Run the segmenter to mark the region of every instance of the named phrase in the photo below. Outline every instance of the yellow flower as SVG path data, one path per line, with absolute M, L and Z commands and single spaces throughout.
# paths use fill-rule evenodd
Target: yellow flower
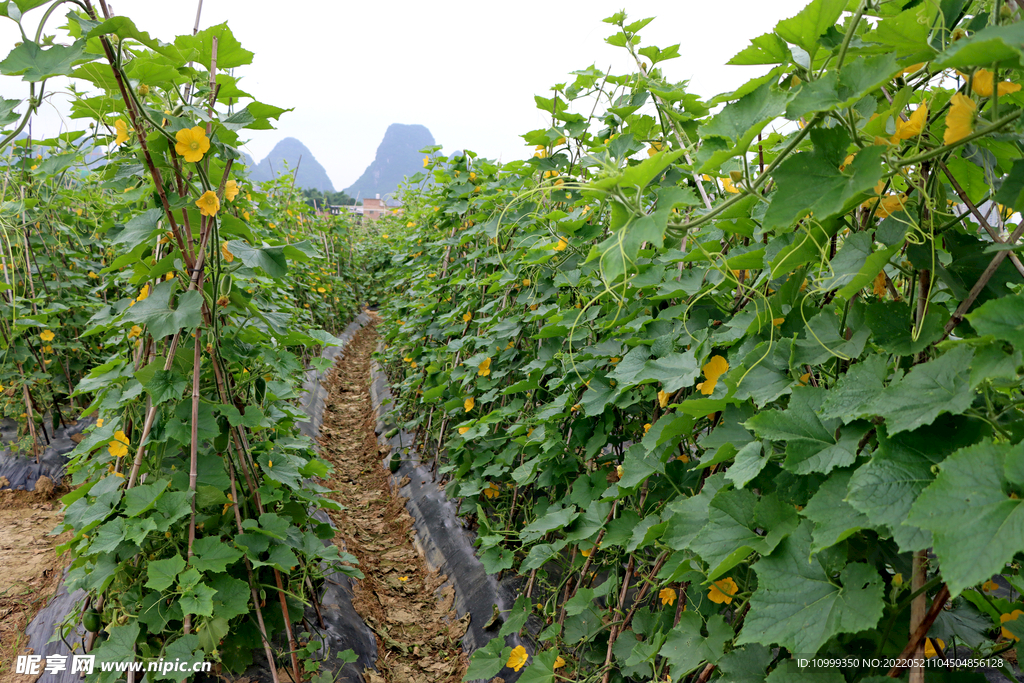
M 233 201 L 240 191 L 236 181 L 233 179 L 226 181 L 225 188 L 224 195 L 227 201 Z
M 210 142 L 206 135 L 202 127 L 196 126 L 190 129 L 181 129 L 176 134 L 176 141 L 175 149 L 178 154 L 183 156 L 187 162 L 199 162 L 210 147 Z
M 726 192 L 731 193 L 738 193 L 741 191 L 736 188 L 731 178 L 723 178 L 722 181 L 723 186 Z
M 220 204 L 216 194 L 211 189 L 202 194 L 200 198 L 195 203 L 203 216 L 215 216 L 219 210 Z
M 490 373 L 491 358 L 487 356 L 478 366 L 478 376 L 488 376 Z
M 773 326 L 778 326 L 782 325 L 785 320 L 785 318 L 781 317 L 777 318 L 773 318 L 772 321 Z
M 383 234 L 382 237 L 382 239 L 387 240 L 389 237 L 389 235 L 387 234 Z
M 126 122 L 119 118 L 115 123 L 116 137 L 115 144 L 119 146 L 121 145 L 129 139 Z
M 555 251 L 564 251 L 567 246 L 567 242 L 563 239 L 559 239 L 558 243 L 553 247 Z
M 487 487 L 484 488 L 483 492 L 485 496 L 490 499 L 496 498 L 500 494 L 500 490 L 498 486 L 493 482 L 489 482 Z
M 558 656 L 555 661 L 553 665 L 553 669 L 557 669 L 565 666 L 566 662 L 561 656 Z
M 136 301 L 142 301 L 148 298 L 150 294 L 150 287 L 148 283 L 141 289 Z
M 459 427 L 458 431 L 460 435 L 464 435 L 466 433 L 470 430 L 470 427 Z
M 116 458 L 127 456 L 129 440 L 123 431 L 119 430 L 115 432 L 114 439 L 108 443 L 108 450 L 111 455 Z
M 250 219 L 250 215 L 248 211 L 243 210 L 242 215 L 244 219 L 244 220 L 249 221 Z
M 41 351 L 45 354 L 53 353 L 53 349 L 51 345 L 46 345 L 41 348 Z
M 907 67 L 900 71 L 898 75 L 901 75 L 910 73 L 914 73 L 918 71 L 924 67 L 925 63 L 917 63 L 913 65 Z
M 897 118 L 895 123 L 896 129 L 894 140 L 907 140 L 918 135 L 922 132 L 927 121 L 928 108 L 926 104 L 922 103 L 911 115 L 907 121 Z
M 45 330 L 40 334 L 40 338 L 45 342 L 51 342 L 55 338 L 55 334 L 50 330 Z
M 802 374 L 799 378 L 799 385 L 805 386 L 808 384 L 811 374 L 810 372 Z
M 658 401 L 661 408 L 665 408 L 669 401 L 671 396 L 669 393 L 662 390 L 659 390 L 657 394 Z
M 663 147 L 663 143 L 660 141 L 652 141 L 647 151 L 649 156 L 653 156 L 660 151 Z
M 951 99 L 951 105 L 945 119 L 946 127 L 943 140 L 944 144 L 952 144 L 968 136 L 973 132 L 974 122 L 977 107 L 974 101 L 960 93 L 955 93 Z
M 428 167 L 429 163 L 429 157 L 425 156 L 423 159 L 423 166 L 424 168 Z
M 464 406 L 465 412 L 470 412 L 474 408 L 475 404 L 475 400 L 472 396 L 467 398 L 464 402 Z
M 982 590 L 985 592 L 993 592 L 999 588 L 999 586 L 995 581 L 989 580 L 982 584 Z
M 880 271 L 873 283 L 872 293 L 877 296 L 884 296 L 886 293 L 886 279 L 884 271 Z
M 652 425 L 649 423 L 647 423 L 643 425 L 644 432 L 645 436 L 649 431 Z
M 415 361 L 413 362 L 411 362 L 411 368 L 415 369 L 416 367 L 417 369 L 418 365 Z
M 407 576 L 401 576 L 403 577 L 399 577 L 399 580 L 404 583 L 405 581 L 406 583 L 409 579 L 409 577 Z
M 715 582 L 709 587 L 709 599 L 716 604 L 731 604 L 732 598 L 738 591 L 738 586 L 730 576 L 726 578 Z
M 671 588 L 663 588 L 659 593 L 659 597 L 663 606 L 668 605 L 673 605 L 677 599 L 677 595 L 675 590 Z
M 1017 609 L 1008 614 L 1002 614 L 1000 617 L 1000 623 L 1004 624 L 1009 621 L 1016 621 L 1024 612 L 1023 610 Z M 1004 627 L 1002 627 L 1001 632 L 1002 636 L 1019 642 L 1020 638 L 1012 633 Z
M 133 325 L 130 330 L 128 334 L 128 338 L 131 339 L 140 336 L 142 331 L 141 327 L 137 325 Z
M 96 422 L 96 427 L 101 429 L 104 423 L 104 419 L 102 418 L 98 418 Z
M 716 387 L 718 380 L 729 368 L 728 363 L 724 357 L 715 355 L 702 368 L 706 380 L 696 386 L 704 395 L 711 395 Z
M 150 92 L 150 88 L 147 84 L 141 83 L 137 87 L 137 93 L 142 97 L 148 96 Z
M 83 212 L 81 208 L 76 208 L 75 210 L 76 216 L 81 217 L 82 213 Z
M 616 473 L 620 480 L 624 475 L 624 469 L 622 465 L 617 465 L 616 468 Z
M 472 318 L 472 313 L 470 312 L 466 312 L 462 317 L 463 321 L 466 322 L 470 322 Z
M 993 85 L 994 75 L 991 71 L 984 69 L 978 69 L 971 79 L 971 91 L 983 97 L 991 97 L 994 89 Z M 1019 84 L 1006 81 L 998 83 L 998 96 L 1002 97 L 1007 94 L 1013 93 L 1018 91 L 1022 88 Z
M 927 638 L 925 643 L 924 652 L 926 658 L 932 658 L 938 656 L 938 653 L 933 643 L 933 639 L 937 643 L 941 649 L 945 650 L 945 643 L 942 639 L 934 638 Z
M 528 278 L 522 280 L 522 284 L 527 287 L 531 285 L 532 281 Z
M 901 211 L 905 208 L 906 195 L 902 193 L 895 195 L 888 195 L 882 198 L 880 203 L 875 213 L 876 217 L 884 218 L 889 216 L 894 213 Z
M 520 645 L 515 647 L 512 651 L 505 665 L 517 672 L 524 666 L 528 659 L 528 655 L 524 647 Z
M 326 293 L 327 290 L 323 287 L 318 287 L 317 290 L 318 293 Z
M 893 585 L 898 587 L 903 585 L 903 578 L 902 573 L 897 573 L 893 575 L 892 581 Z

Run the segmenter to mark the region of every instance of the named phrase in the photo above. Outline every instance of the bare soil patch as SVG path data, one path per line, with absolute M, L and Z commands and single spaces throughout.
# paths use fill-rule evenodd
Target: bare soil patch
M 49 535 L 62 519 L 61 505 L 58 497 L 67 491 L 57 488 L 47 478 L 37 483 L 37 490 L 32 492 L 4 490 L 0 491 L 0 683 L 25 683 L 35 677 L 14 674 L 15 656 L 26 653 L 27 638 L 24 633 L 25 628 L 38 611 L 47 603 L 59 587 L 66 558 L 57 558 L 54 547 L 67 540 L 66 535 L 55 537 Z
M 378 649 L 377 672 L 366 671 L 367 683 L 459 683 L 466 669 L 467 659 L 459 643 L 468 625 L 468 618 L 460 621 L 453 607 L 454 594 L 445 577 L 429 570 L 415 549 L 412 538 L 412 520 L 405 508 L 405 501 L 390 485 L 390 473 L 381 463 L 386 454 L 378 444 L 375 429 L 376 421 L 369 392 L 371 355 L 377 343 L 375 321 L 356 334 L 325 382 L 329 391 L 321 437 L 321 453 L 335 468 L 327 484 L 333 491 L 332 498 L 347 508 L 331 515 L 338 530 L 334 542 L 357 557 L 365 579 L 355 582 L 353 606 L 377 636 Z

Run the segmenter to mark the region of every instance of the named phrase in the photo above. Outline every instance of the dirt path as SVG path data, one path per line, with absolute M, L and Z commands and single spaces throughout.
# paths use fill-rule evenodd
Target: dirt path
M 469 621 L 459 621 L 453 608 L 454 594 L 450 587 L 441 588 L 446 577 L 430 572 L 414 548 L 411 529 L 412 521 L 405 508 L 405 500 L 391 488 L 374 429 L 376 423 L 369 390 L 371 355 L 378 343 L 373 321 L 353 338 L 325 383 L 330 393 L 325 410 L 321 441 L 321 455 L 335 467 L 327 484 L 333 491 L 332 497 L 347 508 L 331 515 L 338 529 L 335 542 L 359 559 L 359 566 L 366 578 L 355 583 L 353 605 L 377 636 L 378 649 L 377 672 L 367 672 L 367 683 L 460 683 L 468 662 L 459 644 Z
M 32 618 L 49 600 L 58 588 L 62 575 L 65 558 L 58 558 L 53 550 L 55 546 L 67 540 L 66 536 L 54 537 L 48 534 L 62 520 L 61 505 L 57 498 L 67 491 L 55 490 L 48 477 L 37 483 L 37 491 L 30 492 L 5 490 L 0 491 L 0 683 L 12 683 L 33 678 L 14 674 L 14 660 L 28 643 L 24 631 Z

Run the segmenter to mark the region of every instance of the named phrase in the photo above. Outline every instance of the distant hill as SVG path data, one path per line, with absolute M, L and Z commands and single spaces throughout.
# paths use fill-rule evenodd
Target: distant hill
M 282 139 L 259 164 L 255 164 L 253 159 L 246 154 L 244 160 L 249 169 L 251 179 L 258 182 L 270 180 L 287 171 L 294 172 L 298 168 L 295 183 L 298 188 L 318 190 L 322 192 L 334 192 L 334 188 L 325 170 L 305 145 L 295 138 Z
M 422 170 L 422 155 L 418 150 L 435 144 L 434 139 L 428 129 L 421 125 L 390 124 L 377 150 L 375 159 L 356 182 L 344 190 L 347 194 L 360 200 L 394 192 L 404 178 Z

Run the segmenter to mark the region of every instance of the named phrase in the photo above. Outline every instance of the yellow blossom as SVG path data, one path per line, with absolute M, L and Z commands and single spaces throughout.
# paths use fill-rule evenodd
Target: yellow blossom
M 709 359 L 702 369 L 705 377 L 705 381 L 697 385 L 697 389 L 704 395 L 711 395 L 716 387 L 718 380 L 729 368 L 728 363 L 724 357 L 716 355 Z
M 918 71 L 925 66 L 924 62 L 920 63 L 917 63 L 907 67 L 900 71 L 898 75 L 901 75 L 910 73 L 914 73 Z
M 137 325 L 133 325 L 130 330 L 128 334 L 128 338 L 130 339 L 141 336 L 142 331 L 141 327 Z
M 428 167 L 429 163 L 429 157 L 425 156 L 423 159 L 423 166 L 424 168 Z
M 565 666 L 566 662 L 561 656 L 558 656 L 553 664 L 553 669 L 557 669 Z
M 225 262 L 229 263 L 233 262 L 234 258 L 235 258 L 233 254 L 230 250 L 227 241 L 224 241 L 221 246 L 221 254 L 222 258 Z
M 111 456 L 118 458 L 127 455 L 129 440 L 123 431 L 119 430 L 115 432 L 114 439 L 108 443 L 108 450 Z
M 994 75 L 991 71 L 984 69 L 978 69 L 971 79 L 971 91 L 983 97 L 991 97 L 994 89 Z M 1019 91 L 1021 88 L 1020 84 L 1007 81 L 1003 81 L 998 84 L 998 95 L 999 97 Z
M 673 605 L 677 599 L 677 595 L 675 590 L 671 588 L 663 588 L 659 593 L 659 597 L 663 606 L 668 605 Z
M 183 156 L 187 162 L 199 162 L 210 147 L 210 142 L 206 135 L 202 127 L 196 126 L 190 129 L 181 129 L 176 134 L 176 141 L 175 150 L 178 154 Z
M 661 408 L 665 408 L 667 406 L 671 396 L 669 393 L 662 390 L 659 390 L 657 394 L 658 401 Z
M 399 580 L 404 583 L 405 581 L 406 583 L 409 579 L 409 577 L 407 576 L 401 576 L 403 577 L 399 577 Z
M 873 283 L 872 293 L 877 296 L 884 296 L 886 293 L 886 277 L 883 269 L 878 275 L 877 275 Z
M 51 342 L 55 337 L 54 331 L 49 330 L 45 330 L 40 334 L 40 338 L 45 342 Z
M 146 283 L 141 290 L 136 300 L 140 302 L 148 298 L 150 294 L 150 285 Z
M 988 580 L 982 584 L 982 590 L 985 592 L 992 592 L 996 591 L 999 587 L 997 583 L 991 580 Z
M 723 186 L 726 192 L 735 194 L 740 192 L 740 190 L 736 188 L 731 178 L 723 178 L 722 181 Z
M 104 419 L 102 418 L 98 418 L 96 422 L 96 427 L 101 429 L 104 423 Z
M 458 431 L 460 435 L 464 435 L 466 433 L 470 430 L 470 427 L 460 427 L 459 426 Z
M 616 473 L 619 479 L 621 479 L 624 475 L 624 469 L 622 465 L 617 465 L 616 468 Z
M 487 376 L 490 374 L 491 358 L 487 356 L 478 366 L 478 376 Z
M 786 318 L 780 317 L 777 318 L 773 318 L 772 321 L 773 326 L 778 326 L 782 325 Z
M 1000 617 L 1000 623 L 1003 624 L 1010 621 L 1016 621 L 1024 612 L 1023 610 L 1017 609 L 1008 614 L 1002 614 Z M 1012 633 L 1004 627 L 1002 627 L 1001 632 L 1002 636 L 1019 642 L 1020 638 Z
M 567 246 L 567 242 L 563 239 L 559 239 L 558 243 L 553 247 L 555 251 L 564 251 Z
M 489 482 L 487 486 L 483 491 L 484 495 L 489 499 L 497 498 L 500 493 L 500 488 L 493 482 Z
M 248 211 L 243 210 L 242 215 L 244 220 L 249 221 L 250 219 L 250 215 Z
M 119 146 L 121 145 L 129 139 L 126 122 L 119 118 L 115 123 L 116 135 L 115 144 Z
M 465 312 L 467 313 L 463 314 L 462 318 L 464 322 L 470 322 L 472 319 L 472 313 L 470 312 Z
M 933 643 L 933 641 L 938 644 L 941 649 L 945 650 L 945 642 L 941 639 L 935 638 L 935 639 L 928 637 L 925 642 L 924 653 L 926 658 L 932 658 L 938 656 L 938 653 Z
M 475 404 L 475 400 L 473 396 L 466 398 L 464 402 L 464 406 L 465 412 L 470 412 L 474 408 Z
M 216 194 L 211 190 L 206 190 L 195 203 L 203 216 L 215 216 L 219 210 L 220 204 Z
M 520 645 L 515 647 L 512 651 L 505 665 L 517 672 L 524 666 L 528 659 L 528 655 L 524 647 Z
M 652 425 L 649 423 L 647 423 L 643 425 L 644 434 L 646 435 L 649 431 Z
M 738 586 L 730 576 L 713 583 L 709 589 L 709 599 L 716 604 L 731 604 L 733 597 L 738 591 Z
M 76 216 L 81 217 L 81 216 L 83 212 L 81 208 L 76 208 L 75 210 Z
M 900 140 L 907 140 L 921 134 L 927 121 L 928 109 L 926 104 L 922 103 L 911 115 L 907 121 L 897 118 L 895 124 L 895 133 L 893 141 Z
M 233 179 L 227 181 L 225 185 L 224 195 L 225 199 L 229 201 L 233 201 L 240 191 L 236 181 Z
M 950 108 L 945 118 L 946 128 L 942 142 L 947 145 L 952 144 L 968 136 L 973 132 L 975 115 L 977 107 L 974 101 L 960 93 L 955 93 L 950 100 Z
M 902 573 L 896 573 L 892 578 L 893 585 L 898 587 L 903 585 L 903 578 Z

